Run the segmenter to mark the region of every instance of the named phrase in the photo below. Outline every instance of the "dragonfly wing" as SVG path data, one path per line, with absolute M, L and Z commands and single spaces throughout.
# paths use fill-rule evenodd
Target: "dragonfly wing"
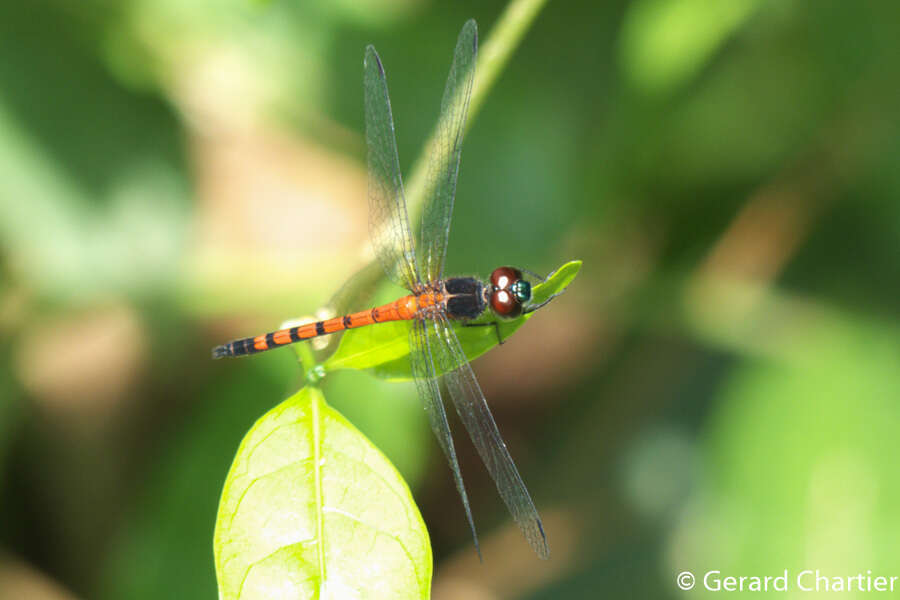
M 345 315 L 352 312 L 356 312 L 371 307 L 379 284 L 382 280 L 383 270 L 377 262 L 368 262 L 347 279 L 344 283 L 321 308 L 329 316 Z
M 368 171 L 368 188 L 370 219 L 370 235 L 376 254 L 389 278 L 396 283 L 413 290 L 420 281 L 413 240 L 410 230 L 396 144 L 393 121 L 385 73 L 379 56 L 371 44 L 366 50 L 364 65 L 365 111 Z
M 514 519 L 529 543 L 540 557 L 545 559 L 549 557 L 549 548 L 540 518 L 530 496 L 501 436 L 478 383 L 453 329 L 445 317 L 438 317 L 432 324 L 439 342 L 431 344 L 436 363 L 444 373 L 442 377 L 457 411 L 477 450 L 496 484 L 498 490 Z
M 414 319 L 409 338 L 412 369 L 418 393 L 426 410 L 431 427 L 449 463 L 457 489 L 460 495 L 478 554 L 481 555 L 473 518 L 455 450 L 435 371 L 431 348 L 440 345 L 441 341 L 434 337 L 435 333 L 422 319 Z
M 469 20 L 460 32 L 444 93 L 437 127 L 435 145 L 429 158 L 427 198 L 423 210 L 419 249 L 419 265 L 426 281 L 440 280 L 442 276 L 456 187 L 465 124 L 470 97 L 472 92 L 477 52 L 477 27 L 474 20 Z

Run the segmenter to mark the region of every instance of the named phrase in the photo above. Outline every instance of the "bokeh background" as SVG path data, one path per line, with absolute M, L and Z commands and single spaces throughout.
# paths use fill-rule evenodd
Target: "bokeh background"
M 811 567 L 836 575 L 900 573 L 900 201 L 900 12 L 895 1 L 616 0 L 609 2 L 550 2 L 539 14 L 475 116 L 463 154 L 447 272 L 484 274 L 504 263 L 545 272 L 572 258 L 585 260 L 574 284 L 502 347 L 473 362 L 502 431 L 543 516 L 554 556 L 541 563 L 517 532 L 471 446 L 458 435 L 459 451 L 486 557 L 479 565 L 451 479 L 410 384 L 386 383 L 360 373 L 337 373 L 325 383 L 326 398 L 383 449 L 408 480 L 430 530 L 435 556 L 434 598 L 517 598 L 680 597 L 674 576 L 683 569 L 758 576 Z M 225 340 L 270 330 L 287 318 L 312 314 L 362 262 L 367 229 L 361 57 L 366 43 L 375 43 L 387 68 L 403 171 L 408 171 L 435 121 L 456 35 L 466 19 L 476 17 L 483 41 L 506 8 L 503 2 L 247 0 L 5 1 L 0 15 L 0 598 L 215 598 L 212 534 L 221 485 L 241 437 L 259 416 L 300 387 L 300 371 L 289 349 L 238 361 L 210 361 L 209 348 Z

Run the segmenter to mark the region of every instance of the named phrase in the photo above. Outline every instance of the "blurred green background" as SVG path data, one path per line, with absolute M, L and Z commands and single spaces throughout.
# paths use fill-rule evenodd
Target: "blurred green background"
M 553 1 L 542 10 L 477 114 L 464 146 L 447 272 L 488 274 L 497 265 L 513 264 L 544 272 L 576 257 L 585 265 L 572 287 L 506 343 L 473 363 L 485 393 L 545 522 L 553 558 L 541 563 L 517 532 L 471 446 L 458 434 L 458 448 L 486 558 L 479 565 L 452 481 L 410 384 L 385 383 L 359 373 L 337 373 L 325 383 L 326 398 L 383 449 L 408 480 L 431 533 L 435 559 L 434 598 L 682 597 L 674 578 L 682 570 L 761 575 L 811 568 L 837 575 L 900 574 L 900 435 L 900 43 L 897 2 L 719 0 Z M 505 8 L 503 2 L 170 0 L 84 1 L 40 0 L 0 4 L 0 545 L 0 598 L 210 598 L 216 595 L 211 538 L 220 488 L 238 444 L 253 421 L 300 386 L 300 372 L 289 349 L 237 361 L 210 361 L 209 348 L 228 339 L 270 330 L 287 318 L 311 314 L 361 263 L 367 228 L 361 56 L 367 42 L 377 46 L 387 70 L 404 173 L 434 125 L 457 32 L 473 16 L 485 40 Z

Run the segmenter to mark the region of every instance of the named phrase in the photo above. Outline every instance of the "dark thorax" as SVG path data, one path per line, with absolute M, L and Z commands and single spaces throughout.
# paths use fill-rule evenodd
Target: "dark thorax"
M 484 295 L 484 285 L 477 279 L 470 277 L 458 277 L 445 280 L 444 285 L 446 296 L 447 313 L 452 319 L 467 320 L 476 318 L 482 314 L 486 308 L 486 301 Z

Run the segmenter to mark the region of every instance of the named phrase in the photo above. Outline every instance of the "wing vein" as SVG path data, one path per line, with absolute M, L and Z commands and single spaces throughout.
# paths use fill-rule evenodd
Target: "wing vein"
M 411 290 L 416 288 L 420 280 L 413 239 L 411 235 L 400 169 L 393 121 L 385 73 L 379 56 L 371 44 L 366 50 L 364 65 L 365 111 L 368 171 L 369 221 L 370 237 L 375 251 L 388 277 L 396 283 Z
M 461 473 L 435 370 L 431 348 L 441 344 L 440 338 L 435 338 L 423 319 L 415 319 L 410 332 L 410 357 L 414 378 L 419 396 L 422 401 L 429 419 L 429 423 L 448 462 L 466 514 L 477 552 L 481 556 L 480 548 L 471 510 Z
M 458 414 L 493 480 L 501 497 L 529 543 L 541 558 L 549 558 L 549 548 L 540 518 L 531 498 L 502 438 L 479 385 L 455 334 L 445 316 L 439 316 L 433 323 L 436 336 L 442 340 L 435 355 L 440 355 L 439 364 L 445 375 L 442 376 Z

